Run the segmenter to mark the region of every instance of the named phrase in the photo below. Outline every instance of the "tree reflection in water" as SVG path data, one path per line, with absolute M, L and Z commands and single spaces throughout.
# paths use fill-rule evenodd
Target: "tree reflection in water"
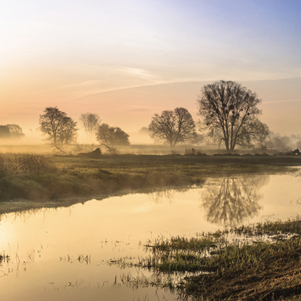
M 241 224 L 245 219 L 254 217 L 261 208 L 259 202 L 262 197 L 262 194 L 259 189 L 268 184 L 269 179 L 269 175 L 255 175 L 257 176 L 241 177 L 227 177 L 218 179 L 216 183 L 209 186 L 203 191 L 201 196 L 202 202 L 202 206 L 206 211 L 207 217 L 207 221 L 227 227 L 232 227 Z
M 172 203 L 174 200 L 174 195 L 177 193 L 182 193 L 188 190 L 188 188 L 183 188 L 179 189 L 172 189 L 153 191 L 148 193 L 149 198 L 155 203 L 157 204 L 161 204 L 165 201 L 169 201 L 167 202 Z

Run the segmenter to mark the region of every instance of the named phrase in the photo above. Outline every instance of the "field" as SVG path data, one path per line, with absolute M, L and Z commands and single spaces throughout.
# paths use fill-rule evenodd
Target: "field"
M 4 204 L 9 204 L 10 211 L 33 207 L 68 205 L 78 202 L 83 202 L 92 198 L 103 198 L 107 196 L 137 192 L 153 191 L 159 189 L 200 185 L 209 177 L 228 175 L 264 173 L 277 173 L 289 171 L 289 169 L 301 165 L 301 156 L 236 155 L 215 155 L 193 154 L 181 155 L 177 154 L 161 155 L 137 155 L 131 154 L 109 155 L 102 155 L 97 158 L 88 158 L 75 155 L 48 155 L 24 153 L 5 153 L 0 156 L 0 181 L 2 212 L 6 210 Z

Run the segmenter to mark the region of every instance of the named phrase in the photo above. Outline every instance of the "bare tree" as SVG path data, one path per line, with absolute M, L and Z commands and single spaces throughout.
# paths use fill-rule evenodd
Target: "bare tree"
M 118 127 L 111 127 L 107 124 L 103 123 L 103 124 L 99 125 L 96 132 L 96 139 L 101 143 L 110 148 L 115 146 L 122 145 L 128 145 L 130 144 L 129 139 L 129 135 L 123 131 L 123 130 Z
M 40 125 L 40 129 L 43 134 L 47 136 L 46 139 L 52 142 L 52 143 L 58 150 L 62 151 L 65 144 L 69 144 L 75 141 L 77 132 L 77 128 L 76 127 L 77 123 L 67 116 L 65 112 L 60 111 L 57 107 L 47 107 L 44 111 L 44 115 L 40 115 L 40 119 L 39 121 Z
M 267 125 L 266 124 L 261 122 L 257 119 L 255 119 L 255 121 L 249 124 L 249 133 L 247 134 L 247 138 L 248 136 L 250 140 L 249 145 L 252 145 L 253 142 L 262 149 L 267 149 L 267 144 L 269 140 L 270 135 L 270 131 Z
M 199 113 L 202 117 L 201 125 L 203 129 L 209 130 L 209 135 L 214 138 L 220 143 L 223 141 L 227 150 L 229 151 L 233 151 L 237 145 L 244 147 L 252 147 L 256 141 L 260 140 L 268 134 L 268 127 L 257 119 L 257 116 L 262 112 L 256 107 L 261 101 L 256 94 L 237 83 L 230 81 L 220 81 L 204 86 L 197 100 L 199 107 Z
M 100 120 L 98 114 L 86 113 L 81 115 L 79 119 L 80 122 L 83 126 L 86 133 L 91 136 L 96 132 L 97 128 L 99 125 Z
M 178 143 L 192 143 L 196 139 L 195 124 L 190 113 L 184 108 L 177 108 L 173 111 L 162 111 L 161 115 L 155 114 L 149 126 L 150 136 L 154 139 L 159 142 L 168 142 L 172 148 L 174 146 Z

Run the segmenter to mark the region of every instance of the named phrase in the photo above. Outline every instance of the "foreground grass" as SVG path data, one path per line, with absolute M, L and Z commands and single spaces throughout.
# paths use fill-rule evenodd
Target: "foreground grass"
M 168 274 L 195 272 L 181 279 L 183 280 L 175 285 L 183 299 L 189 296 L 197 300 L 300 300 L 301 288 L 301 221 L 297 219 L 284 222 L 269 222 L 249 227 L 241 227 L 227 231 L 204 234 L 193 238 L 175 237 L 157 240 L 147 247 L 152 249 L 152 255 L 140 261 L 140 266 L 153 269 Z M 244 237 L 248 236 L 248 240 L 237 242 L 230 242 L 226 238 L 230 232 Z
M 41 203 L 50 202 L 57 202 L 67 198 L 72 202 L 77 202 L 79 198 L 85 197 L 89 198 L 143 191 L 150 191 L 154 189 L 184 187 L 195 185 L 200 185 L 209 177 L 228 175 L 263 173 L 275 173 L 288 171 L 287 167 L 301 166 L 301 157 L 251 156 L 216 156 L 146 155 L 104 155 L 97 159 L 79 157 L 75 156 L 49 156 L 29 154 L 1 154 L 0 159 L 0 202 L 9 202 L 13 200 L 28 200 Z

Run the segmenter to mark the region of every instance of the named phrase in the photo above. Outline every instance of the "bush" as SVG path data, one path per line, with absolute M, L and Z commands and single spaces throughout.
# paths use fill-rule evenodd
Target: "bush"
M 185 155 L 188 156 L 199 156 L 206 155 L 206 154 L 201 152 L 201 150 L 197 150 L 193 148 L 186 148 L 185 151 Z

